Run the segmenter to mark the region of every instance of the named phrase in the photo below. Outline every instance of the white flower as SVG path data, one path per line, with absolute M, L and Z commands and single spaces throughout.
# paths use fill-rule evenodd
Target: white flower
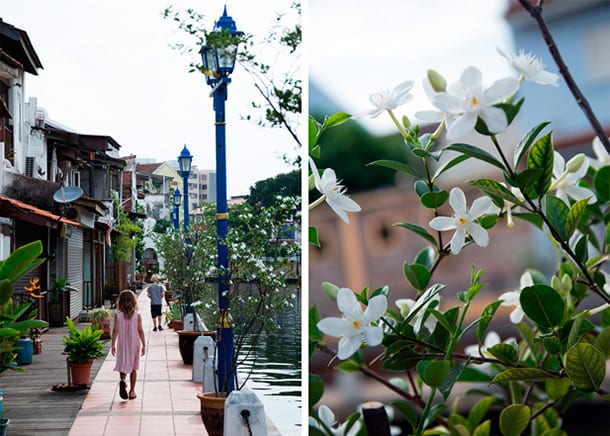
M 407 102 L 412 99 L 413 96 L 409 92 L 414 85 L 414 81 L 406 81 L 392 89 L 386 89 L 370 95 L 368 100 L 373 104 L 374 108 L 366 111 L 359 116 L 370 116 L 371 118 L 375 118 L 384 111 L 390 111 Z
M 567 164 L 561 154 L 555 151 L 553 165 L 553 175 L 552 184 L 550 190 L 556 190 L 556 196 L 569 203 L 568 198 L 571 198 L 577 201 L 589 197 L 588 205 L 596 202 L 595 194 L 589 189 L 578 186 L 579 181 L 586 175 L 588 169 L 589 163 L 583 154 L 578 154 L 568 161 Z
M 503 300 L 500 306 L 515 306 L 515 309 L 511 312 L 510 316 L 510 320 L 513 324 L 517 324 L 522 321 L 524 314 L 523 310 L 520 304 L 520 296 L 521 290 L 527 287 L 533 286 L 533 278 L 529 272 L 525 272 L 520 279 L 520 286 L 518 290 L 512 291 L 507 292 L 500 295 L 499 300 Z
M 559 75 L 544 70 L 545 66 L 542 61 L 531 53 L 525 53 L 523 49 L 520 50 L 518 55 L 513 53 L 507 55 L 498 48 L 498 52 L 509 61 L 510 65 L 526 80 L 540 84 L 558 86 Z
M 485 122 L 489 131 L 493 133 L 499 133 L 506 129 L 508 122 L 503 109 L 492 106 L 507 99 L 516 93 L 519 87 L 518 79 L 506 78 L 495 81 L 490 87 L 484 89 L 482 83 L 482 74 L 476 67 L 470 66 L 463 71 L 458 82 L 449 85 L 446 92 L 439 92 L 432 95 L 432 104 L 441 110 L 448 127 L 447 139 L 453 140 L 464 136 L 473 130 L 479 117 Z M 419 112 L 415 115 L 422 120 L 439 121 L 434 119 L 434 112 Z
M 345 188 L 337 179 L 334 170 L 329 168 L 325 169 L 321 178 L 313 160 L 310 156 L 309 161 L 314 178 L 314 183 L 316 188 L 323 196 L 329 206 L 344 222 L 349 223 L 349 219 L 345 211 L 356 212 L 361 210 L 359 205 L 345 194 Z
M 595 153 L 597 160 L 590 159 L 590 163 L 592 167 L 597 169 L 606 166 L 610 165 L 610 153 L 606 150 L 599 137 L 595 137 L 592 144 L 594 153 Z
M 379 295 L 370 299 L 366 309 L 363 313 L 360 304 L 351 290 L 347 288 L 341 288 L 337 294 L 337 302 L 338 308 L 343 314 L 342 318 L 331 317 L 320 320 L 317 325 L 318 329 L 324 333 L 331 336 L 341 337 L 338 344 L 338 358 L 344 360 L 352 356 L 360 347 L 363 340 L 370 346 L 374 346 L 381 343 L 383 336 L 383 332 L 380 326 L 371 326 L 370 324 L 378 320 L 387 311 L 387 298 L 383 295 Z
M 428 288 L 417 300 L 407 299 L 399 299 L 394 303 L 399 307 L 401 315 L 406 318 L 410 313 L 415 313 L 414 317 L 413 317 L 410 322 L 416 335 L 421 331 L 422 323 L 426 309 L 434 302 L 440 302 L 440 297 L 438 293 L 432 294 L 434 288 Z M 423 325 L 431 334 L 436 326 L 437 319 L 433 316 L 428 316 Z
M 449 198 L 449 203 L 454 212 L 453 217 L 436 217 L 430 221 L 429 225 L 434 229 L 440 231 L 444 231 L 456 229 L 451 241 L 451 253 L 458 254 L 464 245 L 466 235 L 470 235 L 474 241 L 478 246 L 485 247 L 488 245 L 489 239 L 487 231 L 476 222 L 479 217 L 489 212 L 492 203 L 488 197 L 482 197 L 478 198 L 474 201 L 470 210 L 467 209 L 466 197 L 463 191 L 456 187 L 451 190 Z
M 347 425 L 347 421 L 338 426 L 333 411 L 327 406 L 322 404 L 318 408 L 318 421 L 313 417 L 309 416 L 309 426 L 313 427 L 326 434 L 328 428 L 333 436 L 354 436 L 360 431 L 360 424 L 357 420 L 347 433 L 344 432 Z

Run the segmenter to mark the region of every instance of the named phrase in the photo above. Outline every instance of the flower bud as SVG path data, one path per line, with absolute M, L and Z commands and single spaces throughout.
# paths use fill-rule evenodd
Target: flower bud
M 569 173 L 574 173 L 578 171 L 586 161 L 586 157 L 583 153 L 579 153 L 573 157 L 567 162 L 566 167 L 566 171 Z
M 561 279 L 561 288 L 562 292 L 569 292 L 572 288 L 572 282 L 571 278 L 568 274 L 564 274 Z
M 315 185 L 314 176 L 312 175 L 310 175 L 308 179 L 308 190 L 311 191 L 315 189 Z
M 339 291 L 339 287 L 329 282 L 322 282 L 322 289 L 325 295 L 329 298 L 334 301 L 336 301 L 338 292 Z
M 551 281 L 551 287 L 557 291 L 557 292 L 561 292 L 561 280 L 556 276 L 552 276 Z
M 408 129 L 411 125 L 411 123 L 408 117 L 407 116 L 403 116 L 402 119 L 402 123 L 404 127 Z
M 427 77 L 432 87 L 435 92 L 446 92 L 446 80 L 437 72 L 431 69 L 427 70 Z

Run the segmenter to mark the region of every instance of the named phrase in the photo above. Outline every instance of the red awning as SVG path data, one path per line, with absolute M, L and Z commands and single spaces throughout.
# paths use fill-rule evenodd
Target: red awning
M 62 223 L 76 226 L 80 226 L 80 223 L 52 213 L 4 195 L 0 195 L 0 215 L 11 218 L 30 222 L 36 225 L 54 228 L 58 228 L 58 223 Z

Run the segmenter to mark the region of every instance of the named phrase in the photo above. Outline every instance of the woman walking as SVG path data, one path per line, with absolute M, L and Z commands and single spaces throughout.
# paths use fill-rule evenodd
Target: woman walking
M 112 333 L 112 346 L 111 351 L 113 356 L 117 356 L 114 371 L 118 371 L 120 375 L 119 390 L 120 397 L 123 399 L 132 399 L 136 398 L 135 388 L 140 357 L 145 355 L 146 345 L 141 316 L 138 312 L 138 308 L 136 296 L 131 290 L 124 290 L 119 294 L 117 306 L 118 311 L 115 315 L 113 332 Z M 130 389 L 128 394 L 125 380 L 128 373 L 130 374 Z

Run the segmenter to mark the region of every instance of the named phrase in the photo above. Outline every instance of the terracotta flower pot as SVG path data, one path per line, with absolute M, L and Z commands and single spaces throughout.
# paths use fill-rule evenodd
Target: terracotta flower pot
M 91 376 L 92 362 L 84 363 L 80 364 L 71 362 L 68 362 L 69 367 L 71 372 L 71 383 L 74 385 L 89 385 L 91 382 Z
M 224 409 L 227 393 L 221 392 L 207 392 L 196 394 L 200 401 L 201 416 L 207 431 L 210 436 L 223 436 L 224 430 Z

